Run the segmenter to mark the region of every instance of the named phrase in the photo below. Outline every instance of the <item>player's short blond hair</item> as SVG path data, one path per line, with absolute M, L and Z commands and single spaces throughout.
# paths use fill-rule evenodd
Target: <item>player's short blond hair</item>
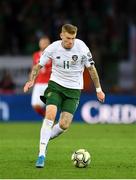
M 62 27 L 62 32 L 66 32 L 73 35 L 74 34 L 76 34 L 78 29 L 77 27 L 71 24 L 64 24 Z

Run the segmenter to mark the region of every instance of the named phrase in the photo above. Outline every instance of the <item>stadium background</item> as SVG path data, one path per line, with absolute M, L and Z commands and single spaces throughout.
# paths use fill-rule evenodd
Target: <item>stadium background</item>
M 38 39 L 44 34 L 50 35 L 51 41 L 59 39 L 58 33 L 62 24 L 67 23 L 72 23 L 78 26 L 78 37 L 85 41 L 92 53 L 97 67 L 103 88 L 107 96 L 105 104 L 109 104 L 110 112 L 108 115 L 104 110 L 107 116 L 107 120 L 111 116 L 117 117 L 120 122 L 122 117 L 126 118 L 125 122 L 133 122 L 136 120 L 136 116 L 133 112 L 135 111 L 136 79 L 136 43 L 135 6 L 135 1 L 111 0 L 96 0 L 72 1 L 56 0 L 46 1 L 42 0 L 38 1 L 34 0 L 30 0 L 26 1 L 22 0 L 1 0 L 0 3 L 0 81 L 3 78 L 7 82 L 6 70 L 8 72 L 11 79 L 14 83 L 14 87 L 12 90 L 6 91 L 2 89 L 2 82 L 0 89 L 0 119 L 5 121 L 14 120 L 18 120 L 21 113 L 21 120 L 34 120 L 41 119 L 33 111 L 30 105 L 30 96 L 26 95 L 23 95 L 22 88 L 27 79 L 32 63 L 32 53 L 38 49 Z M 93 99 L 96 103 L 95 92 L 92 82 L 90 80 L 88 72 L 85 70 L 84 76 L 85 82 L 85 88 L 82 93 L 81 104 L 74 119 L 77 120 L 85 120 L 81 112 L 84 104 Z M 92 121 L 96 117 L 100 116 L 99 119 L 104 119 L 100 115 L 100 107 L 105 105 L 97 107 L 93 104 L 88 106 L 88 118 Z M 24 109 L 27 109 L 26 114 L 23 113 Z M 127 113 L 123 114 L 126 109 Z M 117 112 L 118 116 L 114 116 Z
M 59 179 L 63 178 L 88 179 L 116 179 L 136 179 L 136 115 L 136 10 L 136 0 L 130 0 L 54 0 L 0 0 L 0 179 L 35 179 L 46 178 Z M 104 104 L 99 103 L 96 98 L 95 90 L 87 72 L 84 73 L 85 87 L 82 93 L 80 104 L 74 118 L 74 121 L 68 131 L 49 143 L 46 167 L 41 170 L 35 168 L 35 159 L 36 161 L 39 142 L 39 135 L 42 119 L 33 110 L 30 105 L 31 93 L 23 94 L 23 86 L 27 79 L 32 63 L 32 53 L 38 49 L 38 41 L 41 35 L 45 34 L 49 35 L 52 41 L 59 39 L 58 33 L 62 24 L 71 23 L 78 26 L 78 37 L 85 41 L 92 52 L 101 81 L 102 86 L 106 94 L 106 100 Z M 81 148 L 85 148 L 90 152 L 92 159 L 91 165 L 84 169 L 74 168 L 70 160 L 72 152 Z M 3 89 L 2 78 L 5 83 L 13 82 L 11 88 L 7 90 Z

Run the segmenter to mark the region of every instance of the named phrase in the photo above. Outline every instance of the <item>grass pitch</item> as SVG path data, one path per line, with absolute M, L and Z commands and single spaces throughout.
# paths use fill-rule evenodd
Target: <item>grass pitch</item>
M 39 135 L 41 123 L 0 123 L 0 179 L 32 179 L 30 178 L 37 179 L 78 179 L 105 178 L 103 179 L 111 178 L 118 179 L 122 178 L 125 179 L 129 179 L 136 178 L 136 124 L 126 125 L 117 125 L 105 124 L 89 125 L 84 123 L 80 124 L 73 123 L 68 131 L 60 136 L 60 137 L 50 141 L 48 148 L 48 152 L 46 164 L 45 168 L 41 169 L 35 168 L 35 162 L 37 158 L 38 153 L 39 141 Z M 80 169 L 73 166 L 71 160 L 71 156 L 74 151 L 81 148 L 84 148 L 88 150 L 92 156 L 92 161 L 89 167 Z

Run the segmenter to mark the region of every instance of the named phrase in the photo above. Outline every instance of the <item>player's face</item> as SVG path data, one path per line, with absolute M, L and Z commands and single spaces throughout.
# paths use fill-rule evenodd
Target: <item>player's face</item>
M 70 34 L 67 32 L 62 32 L 60 35 L 60 36 L 62 40 L 62 46 L 67 49 L 71 49 L 73 47 L 75 38 L 76 38 L 76 34 Z
M 47 38 L 43 38 L 41 39 L 40 39 L 39 43 L 39 47 L 42 52 L 50 43 L 50 40 Z

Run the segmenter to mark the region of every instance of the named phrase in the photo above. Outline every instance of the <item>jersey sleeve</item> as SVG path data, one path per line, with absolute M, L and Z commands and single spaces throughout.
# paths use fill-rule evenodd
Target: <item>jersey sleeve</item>
M 52 57 L 53 49 L 54 49 L 52 44 L 48 46 L 43 52 L 40 58 L 39 63 L 42 67 L 43 66 L 46 64 L 48 64 L 46 63 L 50 60 L 48 59 L 52 59 Z
M 87 67 L 89 67 L 95 64 L 94 59 L 93 61 L 92 55 L 89 49 L 88 50 L 87 54 L 86 52 L 85 65 Z
M 84 65 L 87 67 L 89 67 L 95 64 L 95 62 L 93 60 L 92 55 L 88 47 L 87 47 L 85 43 L 83 43 L 83 53 Z

